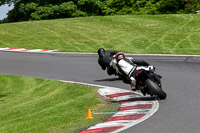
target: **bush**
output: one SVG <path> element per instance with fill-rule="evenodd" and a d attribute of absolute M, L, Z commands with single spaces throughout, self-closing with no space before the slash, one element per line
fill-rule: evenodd
<path fill-rule="evenodd" d="M 31 14 L 31 18 L 29 19 L 36 20 L 47 19 L 51 19 L 54 13 L 54 11 L 52 7 L 53 6 L 46 6 L 42 7 L 38 7 L 36 11 L 32 13 Z"/>
<path fill-rule="evenodd" d="M 102 3 L 100 0 L 78 0 L 78 1 L 77 5 L 80 10 L 87 13 L 89 15 L 102 15 L 102 11 L 104 7 L 103 1 Z"/>
<path fill-rule="evenodd" d="M 11 22 L 29 20 L 36 20 L 47 19 L 64 18 L 84 16 L 107 15 L 115 15 L 138 14 L 155 14 L 178 13 L 190 13 L 200 9 L 200 4 L 199 0 L 41 0 L 43 1 L 37 0 L 17 0 L 14 6 L 14 10 L 9 11 L 8 16 L 5 22 Z"/>
<path fill-rule="evenodd" d="M 190 13 L 195 11 L 200 10 L 200 0 L 185 0 L 185 4 L 186 2 L 185 7 L 185 12 L 186 12 Z"/>
<path fill-rule="evenodd" d="M 31 19 L 34 20 L 48 19 L 59 18 L 65 18 L 81 16 L 86 16 L 87 14 L 83 12 L 78 10 L 77 7 L 74 3 L 75 2 L 69 1 L 71 2 L 65 2 L 59 5 L 53 5 L 55 6 L 51 5 L 42 7 L 42 6 L 37 8 L 37 10 L 31 14 Z"/>
<path fill-rule="evenodd" d="M 185 9 L 185 7 L 186 1 L 190 3 L 191 3 L 191 1 L 200 1 L 198 0 L 159 0 L 105 0 L 105 2 L 104 2 L 106 6 L 103 11 L 106 15 L 123 14 L 156 14 L 175 13 L 183 13 Z M 195 7 L 200 4 L 200 3 L 195 2 Z M 194 2 L 193 3 L 194 6 Z"/>

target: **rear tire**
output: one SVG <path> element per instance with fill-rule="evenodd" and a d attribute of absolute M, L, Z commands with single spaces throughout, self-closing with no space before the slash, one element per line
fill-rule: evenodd
<path fill-rule="evenodd" d="M 153 93 L 154 96 L 155 94 L 158 98 L 162 99 L 166 99 L 167 94 L 155 83 L 151 80 L 150 79 L 146 79 L 145 82 L 145 83 L 149 89 L 151 93 Z"/>

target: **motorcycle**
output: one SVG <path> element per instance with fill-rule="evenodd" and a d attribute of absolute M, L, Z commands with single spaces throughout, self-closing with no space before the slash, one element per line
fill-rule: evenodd
<path fill-rule="evenodd" d="M 139 61 L 134 59 L 130 57 L 127 57 L 126 60 L 128 62 L 131 64 L 135 64 L 138 66 L 137 68 L 141 67 L 141 69 L 136 69 L 135 80 L 136 78 L 136 85 L 133 91 L 139 90 L 143 93 L 144 97 L 147 93 L 148 94 L 157 98 L 161 99 L 165 99 L 167 95 L 162 89 L 161 79 L 162 77 L 155 72 L 155 67 L 150 65 L 144 61 Z M 111 67 L 107 67 L 107 72 L 109 75 L 113 75 L 113 74 L 117 75 L 120 79 L 122 79 L 124 83 L 131 84 L 131 82 L 130 78 L 126 76 L 118 71 L 118 72 L 114 69 Z M 146 66 L 142 67 L 141 66 L 145 65 Z M 146 69 L 144 68 L 148 68 L 149 69 Z"/>
<path fill-rule="evenodd" d="M 165 99 L 167 95 L 162 89 L 162 87 L 161 80 L 162 76 L 158 75 L 155 70 L 155 67 L 153 66 L 144 67 L 138 66 L 136 70 L 135 77 L 136 81 L 136 85 L 133 91 L 140 90 L 143 94 L 145 97 L 147 93 L 148 94 L 157 98 L 161 99 Z M 130 78 L 124 75 L 119 72 L 116 73 L 116 74 L 119 78 L 123 80 L 124 83 L 131 84 L 131 82 Z"/>

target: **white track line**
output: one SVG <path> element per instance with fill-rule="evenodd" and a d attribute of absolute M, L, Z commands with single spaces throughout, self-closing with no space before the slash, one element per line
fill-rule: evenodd
<path fill-rule="evenodd" d="M 53 50 L 45 49 L 47 50 L 39 49 L 31 49 L 17 48 L 11 48 L 5 47 L 7 48 L 0 47 L 0 51 L 7 51 L 20 52 L 50 52 L 56 51 L 58 50 Z"/>

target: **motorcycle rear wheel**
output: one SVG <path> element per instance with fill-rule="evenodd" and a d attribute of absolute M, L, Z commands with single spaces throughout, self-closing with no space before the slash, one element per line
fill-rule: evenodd
<path fill-rule="evenodd" d="M 166 99 L 167 94 L 155 83 L 151 80 L 150 79 L 146 79 L 145 82 L 145 83 L 147 86 L 148 89 L 149 87 L 150 92 L 154 94 L 152 95 L 156 95 L 159 99 Z"/>

